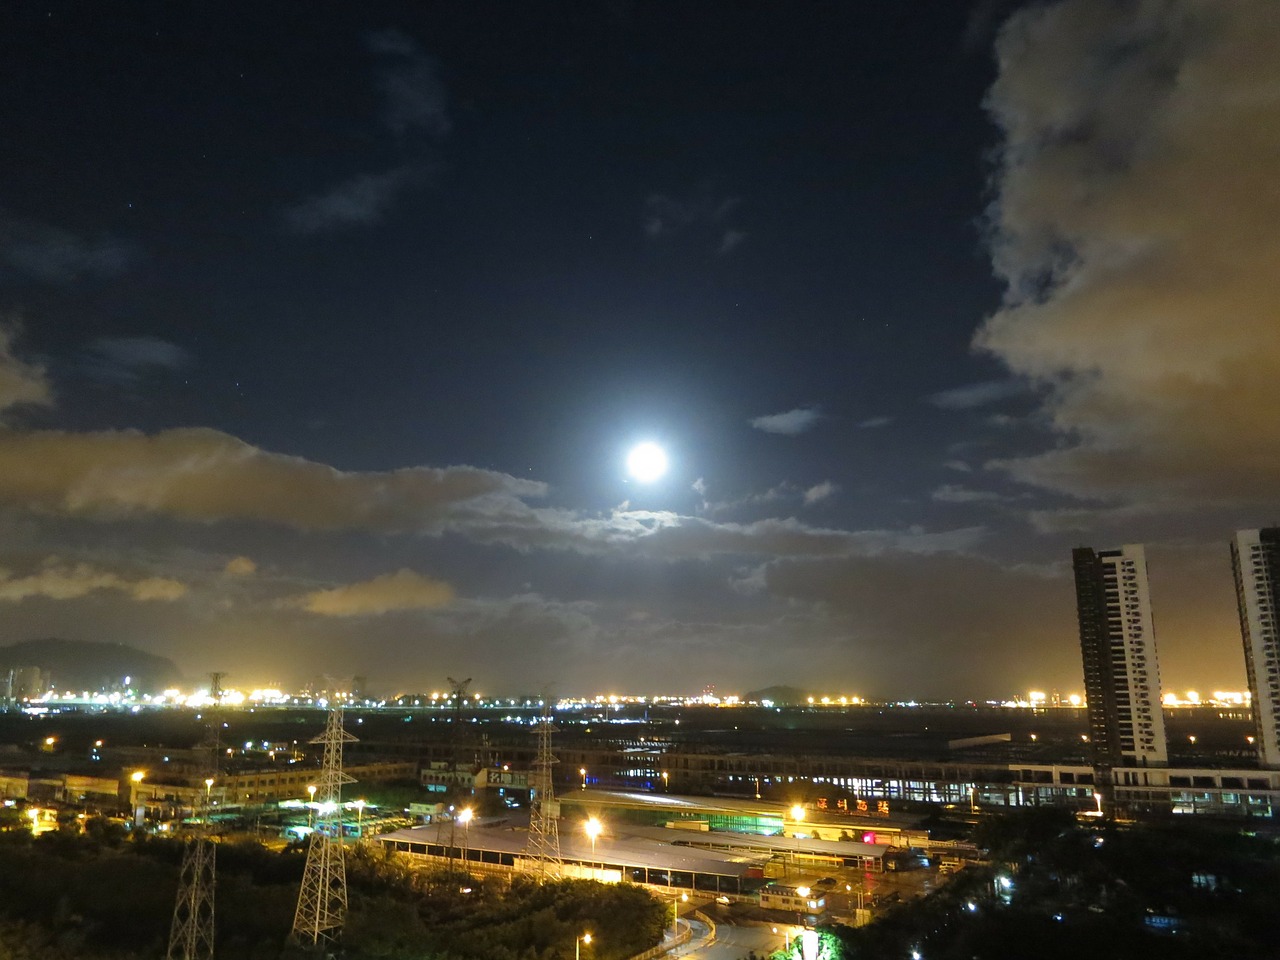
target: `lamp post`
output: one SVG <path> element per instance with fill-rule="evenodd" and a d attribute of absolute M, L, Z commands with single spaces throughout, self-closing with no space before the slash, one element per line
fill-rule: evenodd
<path fill-rule="evenodd" d="M 307 787 L 310 798 L 308 805 L 308 829 L 314 829 L 314 799 L 317 788 L 314 784 Z"/>
<path fill-rule="evenodd" d="M 214 778 L 206 778 L 204 782 L 206 787 L 206 796 L 205 819 L 206 827 L 211 821 L 211 788 L 214 782 Z"/>
<path fill-rule="evenodd" d="M 805 808 L 800 804 L 795 804 L 790 809 L 791 818 L 794 822 L 793 833 L 798 837 L 800 825 L 805 818 Z"/>
<path fill-rule="evenodd" d="M 463 858 L 464 861 L 469 858 L 469 824 L 473 816 L 473 810 L 470 808 L 464 808 L 459 813 L 458 818 L 463 823 L 464 829 Z"/>
<path fill-rule="evenodd" d="M 675 890 L 673 888 L 673 919 L 672 934 L 674 938 L 678 933 L 678 911 L 680 902 L 688 902 L 688 893 L 683 893 L 677 898 Z"/>
<path fill-rule="evenodd" d="M 581 777 L 581 789 L 584 790 L 586 789 L 587 781 L 586 779 L 587 775 L 587 771 L 585 767 L 581 767 L 579 772 Z"/>
<path fill-rule="evenodd" d="M 580 960 L 580 948 L 582 943 L 590 944 L 592 941 L 592 936 L 590 933 L 586 933 L 579 937 L 575 937 L 575 960 Z"/>
<path fill-rule="evenodd" d="M 142 770 L 137 770 L 132 773 L 130 778 L 134 786 L 133 790 L 134 812 L 134 823 L 135 827 L 140 828 L 143 826 L 145 817 L 145 804 L 141 795 L 140 786 L 146 775 L 146 771 Z"/>
<path fill-rule="evenodd" d="M 354 803 L 357 810 L 357 838 L 363 840 L 362 827 L 362 816 L 366 801 L 362 799 L 357 799 Z"/>
<path fill-rule="evenodd" d="M 602 824 L 596 817 L 591 817 L 585 822 L 584 829 L 591 841 L 592 855 L 592 860 L 594 864 L 596 849 L 596 839 L 602 831 Z"/>
<path fill-rule="evenodd" d="M 664 792 L 669 792 L 669 772 L 665 770 L 661 774 L 664 784 Z"/>

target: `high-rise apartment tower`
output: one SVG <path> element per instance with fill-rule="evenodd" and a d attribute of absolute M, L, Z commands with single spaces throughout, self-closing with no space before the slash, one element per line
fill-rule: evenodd
<path fill-rule="evenodd" d="M 1073 550 L 1078 616 L 1090 731 L 1095 767 L 1167 765 L 1168 759 L 1153 622 L 1144 549 L 1141 545 L 1126 545 L 1117 550 L 1095 551 L 1088 547 Z"/>
<path fill-rule="evenodd" d="M 1280 598 L 1280 526 L 1261 529 L 1238 531 L 1230 544 L 1248 681 L 1255 729 L 1255 743 L 1260 763 L 1265 767 L 1280 768 L 1280 630 L 1277 623 L 1277 602 Z"/>

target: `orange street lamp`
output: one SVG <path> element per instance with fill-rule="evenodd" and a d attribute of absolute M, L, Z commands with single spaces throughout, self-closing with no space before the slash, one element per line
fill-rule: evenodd
<path fill-rule="evenodd" d="M 587 781 L 586 779 L 587 775 L 587 770 L 585 767 L 581 767 L 579 772 L 581 777 L 581 789 L 584 790 L 586 789 Z"/>
<path fill-rule="evenodd" d="M 591 817 L 585 822 L 584 829 L 591 841 L 592 849 L 592 859 L 595 860 L 596 840 L 602 831 L 602 824 L 597 818 Z"/>
<path fill-rule="evenodd" d="M 580 947 L 582 943 L 590 944 L 592 941 L 592 936 L 590 933 L 586 933 L 579 937 L 575 938 L 575 960 L 580 960 Z"/>

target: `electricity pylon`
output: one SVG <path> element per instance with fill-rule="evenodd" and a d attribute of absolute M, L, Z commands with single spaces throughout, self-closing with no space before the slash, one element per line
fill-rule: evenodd
<path fill-rule="evenodd" d="M 551 717 L 550 696 L 544 696 L 542 714 L 538 732 L 539 746 L 533 769 L 529 831 L 527 853 L 538 862 L 537 872 L 539 880 L 559 877 L 563 866 L 561 856 L 558 826 L 559 804 L 554 798 L 552 767 L 558 762 L 551 751 L 551 737 L 554 730 Z"/>
<path fill-rule="evenodd" d="M 166 960 L 212 960 L 214 953 L 215 930 L 216 846 L 212 833 L 211 815 L 212 811 L 211 790 L 217 776 L 220 751 L 218 707 L 222 698 L 221 682 L 225 673 L 210 673 L 210 695 L 216 705 L 211 709 L 207 738 L 196 749 L 208 752 L 201 765 L 205 790 L 192 804 L 197 834 L 189 840 L 184 850 L 170 933 Z"/>
<path fill-rule="evenodd" d="M 455 773 L 461 765 L 460 759 L 465 748 L 467 739 L 462 730 L 462 712 L 463 702 L 472 678 L 459 681 L 452 677 L 448 677 L 453 705 L 453 714 L 450 735 L 452 743 L 450 772 Z"/>
<path fill-rule="evenodd" d="M 356 781 L 343 772 L 343 744 L 358 740 L 343 729 L 343 706 L 337 702 L 330 711 L 324 733 L 309 742 L 323 745 L 323 759 L 314 802 L 317 806 L 290 939 L 306 950 L 321 951 L 337 941 L 342 931 L 348 903 L 343 849 L 343 809 L 341 803 L 341 786 Z"/>

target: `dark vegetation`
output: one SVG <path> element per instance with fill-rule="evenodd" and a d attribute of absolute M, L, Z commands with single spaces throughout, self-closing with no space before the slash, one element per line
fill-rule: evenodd
<path fill-rule="evenodd" d="M 481 881 L 462 873 L 411 870 L 372 845 L 348 848 L 347 867 L 350 907 L 342 954 L 346 959 L 385 958 L 444 960 L 566 960 L 573 955 L 575 938 L 588 931 L 594 939 L 582 955 L 591 960 L 621 960 L 660 940 L 667 910 L 640 888 L 575 881 L 543 884 Z M 164 955 L 182 851 L 182 841 L 151 838 L 128 839 L 114 823 L 89 821 L 83 836 L 70 829 L 53 831 L 33 839 L 25 829 L 0 833 L 0 959 L 45 960 L 152 957 Z M 239 960 L 275 960 L 281 956 L 292 920 L 306 853 L 302 845 L 275 852 L 255 842 L 227 842 L 218 846 L 217 956 Z"/>
<path fill-rule="evenodd" d="M 1065 811 L 1043 808 L 989 821 L 980 826 L 978 841 L 991 851 L 993 866 L 965 869 L 942 889 L 919 901 L 902 905 L 864 929 L 833 928 L 846 960 L 911 956 L 913 949 L 931 960 L 1003 960 L 1013 957 L 1035 957 L 1039 960 L 1078 960 L 1082 957 L 1222 958 L 1273 955 L 1280 940 L 1280 914 L 1274 903 L 1280 885 L 1280 849 L 1274 841 L 1235 827 L 1184 822 L 1142 826 L 1081 823 Z"/>

